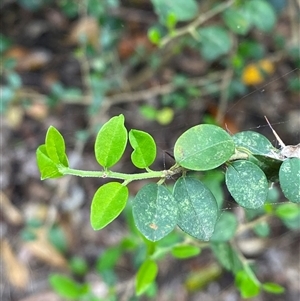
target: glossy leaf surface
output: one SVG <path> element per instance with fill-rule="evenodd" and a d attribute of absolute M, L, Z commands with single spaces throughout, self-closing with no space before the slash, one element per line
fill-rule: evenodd
<path fill-rule="evenodd" d="M 117 182 L 110 182 L 100 187 L 96 192 L 93 198 L 91 206 L 91 212 L 90 216 L 91 224 L 94 230 L 98 230 L 103 228 L 117 217 L 121 213 L 125 206 L 128 198 L 128 187 L 124 186 Z"/>
<path fill-rule="evenodd" d="M 296 203 L 300 203 L 300 159 L 298 158 L 293 158 L 289 159 L 286 159 L 282 164 L 279 171 L 279 179 L 281 188 L 286 198 L 292 202 Z"/>
<path fill-rule="evenodd" d="M 43 180 L 49 178 L 54 178 L 61 177 L 62 175 L 59 171 L 56 163 L 52 161 L 49 157 L 47 151 L 46 146 L 45 144 L 39 146 L 36 152 L 37 165 L 41 174 L 41 179 Z"/>
<path fill-rule="evenodd" d="M 136 293 L 138 296 L 142 294 L 146 291 L 149 286 L 155 279 L 158 271 L 158 267 L 155 261 L 148 259 L 142 264 L 137 273 L 136 278 Z"/>
<path fill-rule="evenodd" d="M 139 168 L 146 168 L 150 166 L 154 161 L 156 156 L 156 145 L 154 140 L 151 135 L 143 131 L 135 130 L 131 130 L 129 133 L 129 140 L 131 145 L 134 150 L 132 154 L 131 155 L 131 159 L 134 165 Z"/>
<path fill-rule="evenodd" d="M 127 131 L 124 125 L 124 117 L 121 113 L 121 115 L 113 117 L 103 125 L 97 135 L 94 148 L 96 159 L 99 164 L 104 167 L 108 168 L 112 166 L 118 162 L 123 154 L 127 143 Z"/>
<path fill-rule="evenodd" d="M 262 170 L 258 166 L 251 162 L 243 160 L 239 160 L 234 162 L 229 166 L 227 170 L 225 179 L 227 187 L 230 193 L 236 202 L 243 207 L 251 209 L 256 209 L 262 206 L 265 202 L 267 198 L 268 192 L 268 182 L 266 177 Z"/>
<path fill-rule="evenodd" d="M 197 179 L 190 177 L 182 177 L 177 180 L 174 186 L 173 193 L 178 205 L 178 219 L 177 224 L 186 233 L 198 239 L 206 241 L 210 238 L 213 233 L 218 214 L 218 209 L 216 201 L 210 190 L 201 182 Z"/>
<path fill-rule="evenodd" d="M 140 232 L 148 239 L 152 241 L 160 240 L 172 231 L 176 225 L 177 219 L 177 204 L 170 191 L 166 187 L 152 183 L 145 186 L 139 191 L 134 199 L 132 207 L 133 215 L 135 223 Z"/>
<path fill-rule="evenodd" d="M 46 149 L 48 156 L 53 162 L 58 164 L 59 163 L 67 167 L 68 167 L 68 161 L 65 152 L 65 144 L 64 139 L 58 130 L 52 126 L 50 126 L 47 132 L 45 141 Z"/>
<path fill-rule="evenodd" d="M 185 168 L 192 170 L 208 170 L 216 168 L 228 160 L 234 152 L 235 148 L 234 142 L 229 134 L 221 128 L 217 126 L 208 124 L 203 124 L 192 127 L 182 134 L 175 143 L 174 152 L 176 162 Z"/>

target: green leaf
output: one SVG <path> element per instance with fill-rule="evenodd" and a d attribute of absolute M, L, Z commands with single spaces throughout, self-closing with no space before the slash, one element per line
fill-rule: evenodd
<path fill-rule="evenodd" d="M 119 116 L 112 117 L 110 120 L 103 125 L 97 135 L 94 148 L 96 159 L 99 164 L 104 167 L 108 168 L 112 166 L 118 162 L 124 153 L 127 142 L 127 131 L 124 125 L 124 117 L 121 113 Z"/>
<path fill-rule="evenodd" d="M 250 298 L 254 297 L 258 295 L 260 291 L 260 286 L 258 282 L 254 280 L 252 276 L 245 270 L 240 270 L 236 275 L 235 280 L 235 284 L 241 293 L 242 298 Z"/>
<path fill-rule="evenodd" d="M 201 54 L 205 60 L 212 61 L 229 52 L 232 46 L 232 42 L 230 37 L 227 31 L 223 27 L 217 26 L 208 26 L 210 27 L 201 28 L 197 31 L 200 41 L 200 50 Z"/>
<path fill-rule="evenodd" d="M 247 34 L 250 29 L 252 24 L 250 22 L 240 9 L 236 8 L 228 8 L 223 14 L 223 18 L 225 22 L 226 25 L 235 33 L 243 35 Z"/>
<path fill-rule="evenodd" d="M 55 178 L 63 176 L 63 174 L 59 172 L 57 165 L 57 164 L 52 161 L 49 157 L 47 153 L 46 146 L 45 144 L 39 146 L 36 152 L 37 165 L 41 174 L 41 179 L 43 180 L 49 178 Z"/>
<path fill-rule="evenodd" d="M 84 285 L 80 285 L 70 278 L 66 276 L 58 274 L 54 274 L 50 275 L 49 280 L 51 286 L 55 291 L 59 295 L 64 298 L 73 299 L 77 299 L 84 295 L 88 292 L 89 288 L 88 286 Z"/>
<path fill-rule="evenodd" d="M 274 10 L 270 4 L 266 1 L 260 0 L 251 0 L 249 1 L 245 1 L 245 3 L 243 7 L 244 13 L 248 15 L 247 16 L 248 20 L 260 30 L 266 32 L 267 32 L 271 31 L 274 26 L 276 22 L 276 14 Z"/>
<path fill-rule="evenodd" d="M 235 273 L 241 269 L 242 269 L 242 263 L 239 258 L 239 254 L 237 254 L 236 250 L 227 242 L 225 243 L 211 243 L 211 248 L 215 256 L 219 262 L 226 270 L 231 271 Z"/>
<path fill-rule="evenodd" d="M 229 134 L 221 128 L 217 126 L 208 124 L 203 124 L 192 127 L 182 134 L 175 143 L 174 154 L 176 162 L 185 168 L 192 170 L 208 170 L 216 168 L 228 160 L 234 152 L 235 148 L 234 142 Z"/>
<path fill-rule="evenodd" d="M 128 188 L 117 182 L 109 182 L 98 189 L 95 194 L 92 201 L 91 207 L 91 211 L 90 216 L 91 224 L 94 230 L 98 230 L 103 228 L 112 221 L 121 213 L 125 206 L 128 198 Z"/>
<path fill-rule="evenodd" d="M 156 156 L 156 145 L 154 140 L 151 135 L 143 131 L 135 130 L 134 129 L 129 132 L 129 140 L 131 145 L 134 150 L 132 154 L 131 155 L 131 159 L 134 165 L 139 168 L 146 168 L 150 166 L 154 161 Z"/>
<path fill-rule="evenodd" d="M 221 214 L 221 215 L 215 226 L 214 232 L 210 240 L 216 242 L 224 242 L 230 240 L 234 235 L 237 228 L 238 223 L 236 218 L 235 215 L 229 212 L 225 212 Z"/>
<path fill-rule="evenodd" d="M 262 284 L 262 289 L 267 292 L 275 294 L 280 294 L 284 293 L 285 290 L 286 289 L 278 284 L 270 282 L 267 282 Z"/>
<path fill-rule="evenodd" d="M 157 275 L 158 269 L 156 262 L 150 259 L 148 259 L 142 264 L 137 273 L 136 278 L 136 294 L 139 296 L 144 293 L 155 279 Z"/>
<path fill-rule="evenodd" d="M 262 222 L 258 224 L 253 228 L 255 229 L 253 229 L 256 234 L 261 237 L 265 237 L 269 236 L 270 232 L 270 227 L 268 223 L 266 222 Z"/>
<path fill-rule="evenodd" d="M 102 254 L 99 257 L 96 264 L 96 268 L 99 273 L 101 273 L 107 270 L 109 270 L 113 269 L 119 259 L 122 254 L 122 251 L 120 247 L 118 246 L 113 246 L 115 247 L 106 248 Z"/>
<path fill-rule="evenodd" d="M 199 247 L 190 245 L 186 245 L 182 244 L 183 245 L 178 245 L 174 246 L 171 252 L 172 256 L 179 259 L 184 259 L 194 257 L 200 254 L 201 250 Z"/>
<path fill-rule="evenodd" d="M 152 183 L 145 186 L 139 191 L 134 199 L 132 207 L 133 215 L 135 223 L 140 232 L 148 239 L 151 241 L 156 241 L 161 239 L 171 232 L 176 225 L 177 217 L 177 205 L 175 200 L 169 190 L 163 186 Z"/>
<path fill-rule="evenodd" d="M 63 136 L 60 133 L 55 127 L 51 126 L 50 126 L 47 132 L 45 142 L 47 154 L 48 156 L 54 163 L 59 164 L 59 163 L 67 167 L 68 167 L 68 162 L 67 157 L 65 151 L 65 144 Z"/>
<path fill-rule="evenodd" d="M 236 134 L 232 136 L 233 139 L 236 145 L 236 147 L 243 147 L 249 150 L 252 154 L 256 155 L 260 155 L 271 156 L 273 152 L 275 153 L 279 151 L 275 148 L 274 148 L 270 141 L 264 136 L 258 133 L 251 131 L 244 131 Z"/>
<path fill-rule="evenodd" d="M 175 16 L 177 21 L 187 21 L 195 17 L 198 13 L 198 9 L 197 2 L 194 0 L 178 0 L 174 1 L 168 0 L 151 0 L 152 4 L 153 2 L 154 8 L 156 13 L 159 17 L 160 22 L 166 25 L 167 22 L 170 15 L 174 15 Z"/>
<path fill-rule="evenodd" d="M 300 203 L 300 159 L 298 158 L 293 158 L 289 159 L 286 159 L 282 164 L 279 171 L 279 179 L 281 188 L 286 198 L 292 202 L 296 203 Z"/>
<path fill-rule="evenodd" d="M 300 215 L 300 209 L 299 205 L 290 203 L 286 203 L 288 204 L 282 204 L 277 207 L 275 211 L 275 215 L 279 217 L 281 219 L 293 219 L 298 218 L 296 217 Z"/>
<path fill-rule="evenodd" d="M 256 209 L 262 206 L 265 202 L 267 198 L 268 192 L 268 182 L 266 177 L 262 170 L 258 166 L 251 162 L 243 160 L 237 160 L 231 164 L 228 168 L 226 172 L 225 179 L 227 187 L 230 193 L 236 202 L 243 207 L 250 209 Z"/>
<path fill-rule="evenodd" d="M 178 217 L 177 224 L 183 231 L 196 238 L 201 240 L 208 241 L 211 236 L 212 236 L 218 215 L 218 209 L 216 201 L 210 190 L 201 182 L 197 179 L 190 177 L 181 177 L 176 182 L 174 186 L 173 193 L 178 205 Z"/>

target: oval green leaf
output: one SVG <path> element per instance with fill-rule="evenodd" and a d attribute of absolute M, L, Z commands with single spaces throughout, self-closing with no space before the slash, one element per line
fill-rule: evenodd
<path fill-rule="evenodd" d="M 199 247 L 190 245 L 177 245 L 175 246 L 174 246 L 171 252 L 172 256 L 179 259 L 184 259 L 194 257 L 200 254 L 201 250 Z"/>
<path fill-rule="evenodd" d="M 41 174 L 41 179 L 43 180 L 49 178 L 55 178 L 63 176 L 63 174 L 59 172 L 57 165 L 57 164 L 50 159 L 47 153 L 46 145 L 44 144 L 39 146 L 36 152 L 37 165 Z"/>
<path fill-rule="evenodd" d="M 209 189 L 201 182 L 197 179 L 190 177 L 181 177 L 176 182 L 174 186 L 173 193 L 178 205 L 178 217 L 177 224 L 186 233 L 200 240 L 208 241 L 213 234 L 218 215 L 218 207 L 215 198 Z"/>
<path fill-rule="evenodd" d="M 209 27 L 200 28 L 197 32 L 199 37 L 200 43 L 200 50 L 201 54 L 205 60 L 212 61 L 229 52 L 232 46 L 232 41 L 229 34 L 225 28 L 218 26 L 207 26 Z"/>
<path fill-rule="evenodd" d="M 92 200 L 90 218 L 91 224 L 94 230 L 98 230 L 103 228 L 112 221 L 121 213 L 125 206 L 128 198 L 128 188 L 117 182 L 110 182 L 100 187 L 96 192 Z"/>
<path fill-rule="evenodd" d="M 127 142 L 127 131 L 124 125 L 124 116 L 121 114 L 118 116 L 113 117 L 103 125 L 97 135 L 94 148 L 96 160 L 102 167 L 108 168 L 112 166 L 118 162 L 124 153 Z"/>
<path fill-rule="evenodd" d="M 137 273 L 136 278 L 136 294 L 139 296 L 144 293 L 151 284 L 155 279 L 157 275 L 158 269 L 156 262 L 150 259 L 148 259 L 142 264 Z"/>
<path fill-rule="evenodd" d="M 135 223 L 140 232 L 148 239 L 151 241 L 156 241 L 161 239 L 171 232 L 176 225 L 177 219 L 177 204 L 172 195 L 166 187 L 152 183 L 145 186 L 139 191 L 134 199 L 132 207 L 133 215 Z"/>
<path fill-rule="evenodd" d="M 192 170 L 208 170 L 216 168 L 228 160 L 233 154 L 235 150 L 235 145 L 230 135 L 220 127 L 208 124 L 203 124 L 192 127 L 182 134 L 175 143 L 174 154 L 176 162 L 185 168 Z"/>
<path fill-rule="evenodd" d="M 262 206 L 265 202 L 267 198 L 268 192 L 268 182 L 266 177 L 262 170 L 258 166 L 251 162 L 243 160 L 239 160 L 232 163 L 228 168 L 226 172 L 225 179 L 227 187 L 230 193 L 236 202 L 240 205 L 245 208 L 252 209 L 256 209 Z"/>
<path fill-rule="evenodd" d="M 241 270 L 236 274 L 235 279 L 235 284 L 236 286 L 239 290 L 241 294 L 242 298 L 252 298 L 258 295 L 260 291 L 260 283 L 254 279 L 253 278 L 251 274 L 249 275 L 246 270 Z"/>
<path fill-rule="evenodd" d="M 141 168 L 141 169 L 149 167 L 154 161 L 156 156 L 156 145 L 154 140 L 151 135 L 143 131 L 141 131 L 133 129 L 129 133 L 129 141 L 131 145 L 134 150 L 132 154 L 131 155 L 131 159 L 133 163 L 136 167 Z"/>
<path fill-rule="evenodd" d="M 296 203 L 300 203 L 300 159 L 298 158 L 289 158 L 291 159 L 286 159 L 282 164 L 279 171 L 279 180 L 282 191 L 286 198 L 292 202 Z"/>
<path fill-rule="evenodd" d="M 226 25 L 235 33 L 243 35 L 247 34 L 251 27 L 251 24 L 243 12 L 243 11 L 236 7 L 232 8 L 229 8 L 223 12 L 223 18 L 224 20 Z"/>
<path fill-rule="evenodd" d="M 275 148 L 274 148 L 270 141 L 264 136 L 256 132 L 250 131 L 244 131 L 236 134 L 232 137 L 237 147 L 243 147 L 249 150 L 252 154 L 256 155 L 260 155 L 271 156 L 273 152 L 274 153 L 278 152 L 279 151 Z"/>
<path fill-rule="evenodd" d="M 55 127 L 51 126 L 50 126 L 46 134 L 45 143 L 48 156 L 53 162 L 59 164 L 59 163 L 67 167 L 68 167 L 68 162 L 67 157 L 65 151 L 65 144 L 63 136 L 60 133 Z"/>
<path fill-rule="evenodd" d="M 285 288 L 276 283 L 268 282 L 266 282 L 262 284 L 262 289 L 267 292 L 274 294 L 281 294 L 285 292 Z"/>
<path fill-rule="evenodd" d="M 210 240 L 214 242 L 224 242 L 230 240 L 234 235 L 236 231 L 238 224 L 237 220 L 235 215 L 229 212 L 223 212 L 217 221 L 214 232 Z"/>
<path fill-rule="evenodd" d="M 245 1 L 245 3 L 243 7 L 243 11 L 247 16 L 250 22 L 260 30 L 264 32 L 268 32 L 271 31 L 274 26 L 276 22 L 276 14 L 274 10 L 271 5 L 267 1 L 257 0 L 248 0 L 250 1 Z"/>

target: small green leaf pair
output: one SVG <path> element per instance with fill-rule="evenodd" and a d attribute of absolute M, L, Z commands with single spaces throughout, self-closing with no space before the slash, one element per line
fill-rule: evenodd
<path fill-rule="evenodd" d="M 39 146 L 36 152 L 37 160 L 38 167 L 40 171 L 42 180 L 49 178 L 55 178 L 63 176 L 59 169 L 60 166 L 68 167 L 68 160 L 67 156 L 65 152 L 65 144 L 64 139 L 60 133 L 51 125 L 48 130 L 46 135 L 45 144 Z"/>
<path fill-rule="evenodd" d="M 132 208 L 133 212 L 133 216 L 137 227 L 142 234 L 148 239 L 152 241 L 157 241 L 168 235 L 177 225 L 186 233 L 201 240 L 207 241 L 213 233 L 218 214 L 218 209 L 216 201 L 209 189 L 205 187 L 203 183 L 196 179 L 191 177 L 182 177 L 176 181 L 173 191 L 173 194 L 164 186 L 152 183 L 145 186 L 139 191 L 134 200 Z"/>
<path fill-rule="evenodd" d="M 128 135 L 127 131 L 124 125 L 124 117 L 122 114 L 112 118 L 103 125 L 97 135 L 94 149 L 97 162 L 106 169 L 111 167 L 119 161 L 123 154 L 127 145 Z M 133 164 L 140 169 L 147 168 L 154 162 L 156 155 L 156 145 L 152 137 L 148 133 L 137 130 L 131 130 L 129 133 L 129 142 L 134 150 L 131 157 Z"/>

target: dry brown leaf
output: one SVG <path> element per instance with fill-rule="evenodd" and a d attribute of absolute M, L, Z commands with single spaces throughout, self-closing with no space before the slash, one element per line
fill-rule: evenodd
<path fill-rule="evenodd" d="M 31 106 L 26 107 L 25 111 L 27 115 L 36 120 L 41 121 L 42 121 L 48 116 L 49 108 L 46 103 L 39 102 L 35 102 L 30 105 Z"/>
<path fill-rule="evenodd" d="M 27 266 L 18 259 L 14 253 L 7 239 L 2 239 L 0 243 L 0 253 L 4 264 L 6 277 L 11 284 L 13 286 L 20 289 L 25 289 L 28 285 L 30 277 L 29 276 L 29 272 Z"/>
<path fill-rule="evenodd" d="M 99 44 L 100 30 L 99 25 L 96 19 L 91 17 L 84 17 L 86 18 L 81 18 L 75 25 L 71 31 L 68 40 L 69 43 L 74 44 L 82 44 L 82 42 L 86 42 L 92 45 L 95 49 L 99 49 Z"/>
<path fill-rule="evenodd" d="M 49 241 L 47 237 L 47 233 L 46 229 L 42 228 L 40 228 L 40 229 L 35 232 L 37 233 L 35 233 L 37 237 L 36 239 L 32 241 L 28 241 L 24 243 L 24 247 L 35 257 L 40 260 L 50 265 L 51 266 L 53 266 L 61 268 L 67 268 L 67 262 L 66 260 Z"/>
<path fill-rule="evenodd" d="M 10 200 L 3 191 L 0 191 L 1 209 L 2 213 L 5 218 L 9 223 L 14 225 L 17 226 L 22 224 L 24 219 L 22 213 L 12 204 Z"/>

